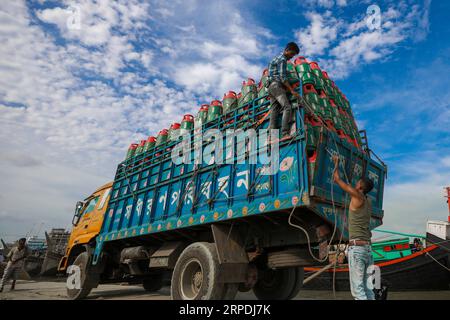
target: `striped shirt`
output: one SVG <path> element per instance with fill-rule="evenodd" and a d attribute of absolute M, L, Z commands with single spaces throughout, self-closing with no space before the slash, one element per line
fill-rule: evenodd
<path fill-rule="evenodd" d="M 268 68 L 269 74 L 268 78 L 269 82 L 277 81 L 284 82 L 287 80 L 287 60 L 283 53 L 283 52 L 277 56 L 273 59 L 271 61 L 269 64 Z"/>

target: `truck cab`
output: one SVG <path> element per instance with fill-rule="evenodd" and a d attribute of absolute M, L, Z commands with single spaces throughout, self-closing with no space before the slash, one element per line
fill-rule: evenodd
<path fill-rule="evenodd" d="M 76 205 L 75 211 L 72 222 L 73 226 L 64 256 L 61 260 L 58 267 L 58 272 L 64 273 L 69 265 L 73 262 L 80 253 L 88 251 L 90 246 L 95 246 L 95 240 L 101 228 L 106 210 L 108 206 L 112 186 L 112 182 L 110 182 L 100 187 L 83 201 L 78 201 Z"/>

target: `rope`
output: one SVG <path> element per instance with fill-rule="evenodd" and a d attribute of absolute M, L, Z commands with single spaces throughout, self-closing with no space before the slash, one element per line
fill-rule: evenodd
<path fill-rule="evenodd" d="M 426 251 L 426 255 L 433 259 L 433 260 L 445 269 L 450 272 L 450 268 L 449 268 L 442 264 L 430 254 L 427 252 Z"/>

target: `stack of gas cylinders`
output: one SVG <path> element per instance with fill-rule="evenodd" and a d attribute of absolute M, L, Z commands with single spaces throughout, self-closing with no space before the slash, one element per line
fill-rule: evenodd
<path fill-rule="evenodd" d="M 313 161 L 315 147 L 320 136 L 320 131 L 324 129 L 330 130 L 336 133 L 338 137 L 360 149 L 362 143 L 349 101 L 329 77 L 326 71 L 321 70 L 318 63 L 309 61 L 304 57 L 298 57 L 292 62 L 288 62 L 287 68 L 288 72 L 288 81 L 294 89 L 301 85 L 303 96 L 311 108 L 305 112 L 305 121 L 307 137 L 307 148 Z M 170 128 L 161 130 L 156 137 L 151 136 L 137 143 L 132 143 L 127 151 L 126 160 L 174 141 L 180 137 L 180 133 L 189 132 L 194 129 L 194 121 L 201 127 L 206 124 L 217 121 L 231 122 L 233 112 L 237 109 L 243 114 L 239 117 L 240 121 L 247 116 L 245 110 L 249 109 L 253 103 L 258 106 L 264 104 L 264 108 L 269 108 L 268 101 L 268 91 L 267 87 L 268 75 L 269 70 L 265 69 L 258 85 L 253 79 L 249 78 L 242 83 L 241 92 L 228 91 L 221 100 L 214 100 L 209 104 L 202 104 L 195 118 L 189 114 L 184 115 L 181 123 L 173 123 Z"/>

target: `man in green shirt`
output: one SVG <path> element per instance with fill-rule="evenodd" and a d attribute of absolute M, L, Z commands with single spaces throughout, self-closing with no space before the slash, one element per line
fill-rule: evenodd
<path fill-rule="evenodd" d="M 348 225 L 349 235 L 348 254 L 350 285 L 352 294 L 355 300 L 375 300 L 375 296 L 373 290 L 368 287 L 368 268 L 373 266 L 373 259 L 371 247 L 371 232 L 369 227 L 371 214 L 371 204 L 367 195 L 373 188 L 373 181 L 367 178 L 362 178 L 357 182 L 355 187 L 345 183 L 340 177 L 339 172 L 339 157 L 335 155 L 333 159 L 335 166 L 333 177 L 335 182 L 347 193 L 350 195 L 351 199 L 349 207 Z"/>

